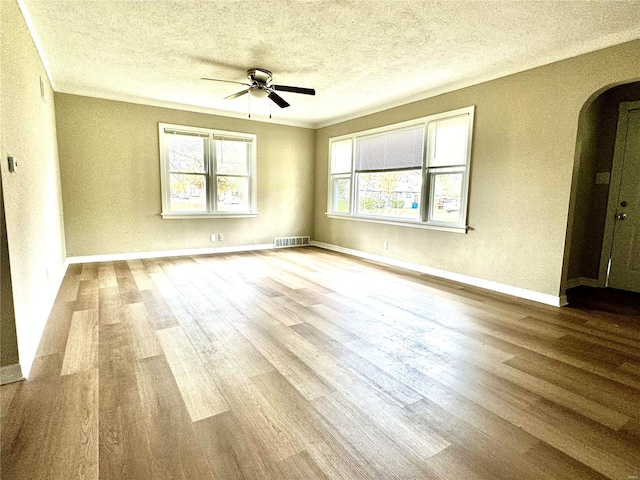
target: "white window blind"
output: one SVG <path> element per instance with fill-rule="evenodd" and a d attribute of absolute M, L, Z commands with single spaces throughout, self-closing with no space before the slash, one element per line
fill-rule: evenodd
<path fill-rule="evenodd" d="M 378 172 L 394 170 L 421 169 L 424 147 L 424 124 L 406 129 L 382 133 L 356 139 L 356 145 L 355 172 Z"/>

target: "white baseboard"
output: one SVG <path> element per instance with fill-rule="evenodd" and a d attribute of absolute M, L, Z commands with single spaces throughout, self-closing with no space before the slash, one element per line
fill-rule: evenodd
<path fill-rule="evenodd" d="M 25 378 L 22 373 L 21 365 L 19 364 L 14 364 L 0 367 L 0 385 L 3 385 L 16 382 L 18 381 L 25 380 Z"/>
<path fill-rule="evenodd" d="M 525 299 L 553 306 L 563 306 L 567 304 L 566 296 L 555 296 L 496 282 L 434 268 L 365 252 L 316 241 L 312 241 L 310 245 L 347 254 L 389 265 L 450 280 Z"/>
<path fill-rule="evenodd" d="M 69 264 L 130 260 L 182 256 L 200 255 L 222 253 L 233 253 L 250 251 L 274 249 L 273 244 L 258 244 L 256 245 L 246 245 L 219 247 L 210 247 L 190 249 L 168 250 L 145 252 L 135 252 L 81 256 L 77 256 L 67 257 Z"/>
<path fill-rule="evenodd" d="M 580 286 L 585 286 L 597 288 L 602 288 L 605 286 L 597 279 L 582 277 L 571 279 L 572 280 L 567 280 L 565 287 L 567 289 L 574 288 Z"/>

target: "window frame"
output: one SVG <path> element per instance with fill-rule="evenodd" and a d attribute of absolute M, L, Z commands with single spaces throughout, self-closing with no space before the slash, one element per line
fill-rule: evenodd
<path fill-rule="evenodd" d="M 216 218 L 240 218 L 257 217 L 257 135 L 248 133 L 226 131 L 222 130 L 164 123 L 158 123 L 161 191 L 162 209 L 161 214 L 162 218 L 169 219 Z M 170 134 L 190 135 L 205 138 L 204 159 L 205 173 L 195 172 L 205 177 L 206 205 L 206 211 L 193 211 L 171 210 L 171 187 L 170 182 L 172 173 L 192 174 L 189 172 L 174 172 L 170 170 L 169 154 L 168 153 Z M 216 155 L 216 140 L 239 140 L 250 144 L 246 175 L 230 174 L 219 174 Z M 227 211 L 218 209 L 218 198 L 217 185 L 219 177 L 248 178 L 248 209 L 239 211 L 233 210 Z"/>
<path fill-rule="evenodd" d="M 467 219 L 474 117 L 475 105 L 416 119 L 334 137 L 329 139 L 328 156 L 328 182 L 327 217 L 332 218 L 378 223 L 463 233 L 468 231 Z M 409 219 L 380 215 L 358 213 L 358 173 L 356 169 L 356 138 L 364 137 L 412 128 L 418 126 L 424 126 L 424 138 L 421 167 L 422 182 L 420 193 L 419 219 Z M 435 122 L 464 115 L 468 116 L 468 130 L 464 164 L 437 166 L 429 166 L 428 162 L 432 149 L 432 143 L 429 126 Z M 444 173 L 456 173 L 462 169 L 459 222 L 452 222 L 430 219 L 434 196 L 435 177 Z M 333 143 L 344 141 L 351 139 L 351 173 L 332 173 L 333 163 Z M 338 212 L 334 203 L 334 179 L 346 177 L 350 180 L 351 188 L 349 194 L 349 213 Z"/>

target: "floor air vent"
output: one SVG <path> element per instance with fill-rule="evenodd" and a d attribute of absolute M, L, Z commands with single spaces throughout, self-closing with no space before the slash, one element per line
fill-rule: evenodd
<path fill-rule="evenodd" d="M 303 246 L 308 246 L 310 242 L 310 236 L 300 236 L 298 237 L 288 237 L 274 238 L 274 248 L 281 248 Z"/>

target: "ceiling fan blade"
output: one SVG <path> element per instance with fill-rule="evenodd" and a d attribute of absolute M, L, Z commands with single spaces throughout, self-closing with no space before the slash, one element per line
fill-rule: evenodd
<path fill-rule="evenodd" d="M 315 90 L 311 88 L 297 87 L 293 86 L 277 85 L 270 85 L 274 90 L 295 93 L 310 95 L 315 95 Z"/>
<path fill-rule="evenodd" d="M 202 77 L 201 80 L 215 81 L 220 82 L 231 83 L 243 85 L 248 86 L 248 87 L 251 86 L 250 84 L 242 82 L 233 81 L 218 79 L 208 78 Z"/>
<path fill-rule="evenodd" d="M 250 89 L 246 89 L 246 90 L 241 91 L 233 94 L 223 98 L 226 100 L 231 100 L 239 97 L 249 92 Z"/>
<path fill-rule="evenodd" d="M 291 105 L 284 100 L 284 99 L 274 92 L 270 92 L 268 96 L 269 98 L 281 108 L 285 108 L 290 106 Z"/>

